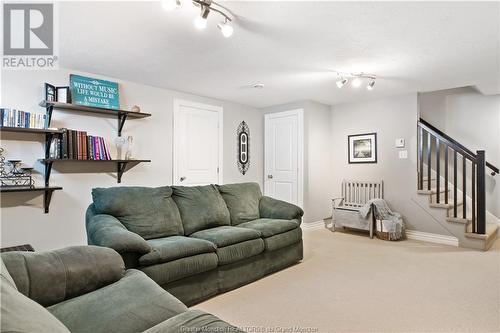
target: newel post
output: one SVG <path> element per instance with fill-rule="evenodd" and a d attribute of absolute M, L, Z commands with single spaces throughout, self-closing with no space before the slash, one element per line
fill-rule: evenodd
<path fill-rule="evenodd" d="M 486 234 L 486 192 L 485 175 L 486 169 L 485 150 L 477 150 L 477 166 L 476 170 L 477 188 L 477 234 Z"/>

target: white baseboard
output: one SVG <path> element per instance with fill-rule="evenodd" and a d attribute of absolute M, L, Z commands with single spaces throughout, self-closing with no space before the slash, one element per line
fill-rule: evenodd
<path fill-rule="evenodd" d="M 459 247 L 459 242 L 456 237 L 437 234 L 423 232 L 419 231 L 411 230 L 406 230 L 406 235 L 407 239 L 423 241 L 427 242 L 447 245 Z"/>
<path fill-rule="evenodd" d="M 322 220 L 319 221 L 306 223 L 303 222 L 301 225 L 302 230 L 311 230 L 320 229 L 325 227 L 325 222 Z"/>

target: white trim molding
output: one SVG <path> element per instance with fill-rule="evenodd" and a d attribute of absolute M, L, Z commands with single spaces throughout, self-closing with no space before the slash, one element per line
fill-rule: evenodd
<path fill-rule="evenodd" d="M 458 238 L 451 236 L 437 234 L 429 233 L 413 230 L 406 230 L 406 235 L 407 239 L 414 240 L 422 241 L 432 243 L 447 245 L 458 247 L 459 243 Z"/>
<path fill-rule="evenodd" d="M 325 228 L 325 222 L 324 220 L 320 220 L 320 221 L 305 223 L 301 223 L 301 226 L 302 230 L 315 230 Z"/>

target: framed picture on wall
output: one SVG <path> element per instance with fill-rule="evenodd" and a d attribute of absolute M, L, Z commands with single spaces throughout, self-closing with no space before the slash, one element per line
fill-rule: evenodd
<path fill-rule="evenodd" d="M 348 135 L 348 160 L 349 164 L 358 163 L 377 163 L 377 133 L 368 133 L 364 134 Z"/>

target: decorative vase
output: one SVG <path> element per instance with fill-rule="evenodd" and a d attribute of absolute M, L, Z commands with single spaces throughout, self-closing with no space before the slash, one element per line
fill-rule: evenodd
<path fill-rule="evenodd" d="M 123 149 L 127 142 L 127 141 L 128 140 L 123 137 L 118 137 L 115 139 L 115 143 L 117 151 L 117 159 L 122 159 L 123 157 L 122 158 Z"/>
<path fill-rule="evenodd" d="M 127 139 L 127 148 L 125 156 L 125 159 L 132 159 L 132 154 L 133 142 L 133 138 L 132 136 L 128 136 Z"/>

